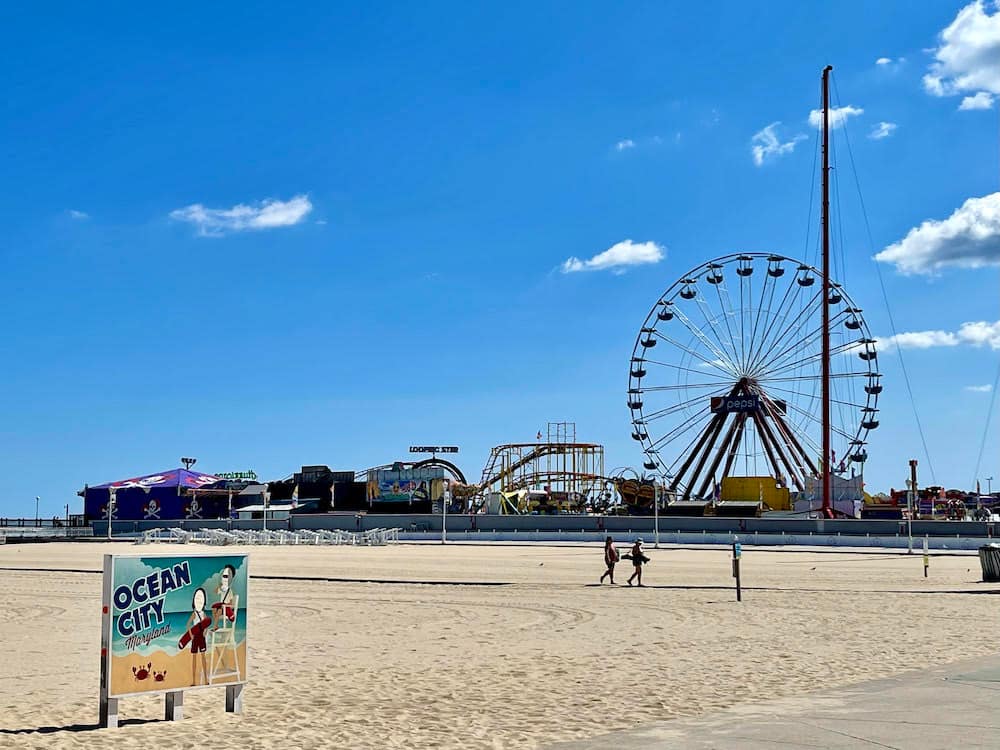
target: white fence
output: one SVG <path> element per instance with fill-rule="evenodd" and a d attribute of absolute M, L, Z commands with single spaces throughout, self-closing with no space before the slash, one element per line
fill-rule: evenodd
<path fill-rule="evenodd" d="M 190 543 L 216 545 L 323 545 L 382 546 L 399 541 L 400 528 L 381 528 L 358 532 L 338 530 L 302 530 L 298 531 L 278 530 L 235 530 L 207 529 L 187 530 L 174 527 L 167 529 L 153 529 L 142 532 L 135 544 L 176 543 L 185 544 Z"/>

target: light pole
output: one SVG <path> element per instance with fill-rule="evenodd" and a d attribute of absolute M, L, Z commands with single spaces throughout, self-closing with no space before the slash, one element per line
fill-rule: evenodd
<path fill-rule="evenodd" d="M 654 489 L 654 548 L 659 549 L 659 538 L 658 515 L 658 511 L 660 499 L 660 486 L 658 481 L 655 480 Z"/>
<path fill-rule="evenodd" d="M 988 484 L 988 495 L 991 495 L 991 482 L 993 481 L 993 477 L 991 476 L 986 478 L 986 480 Z"/>
<path fill-rule="evenodd" d="M 108 513 L 108 540 L 112 540 L 112 522 L 115 503 L 116 505 L 116 488 L 112 488 L 109 490 Z"/>
<path fill-rule="evenodd" d="M 442 528 L 441 543 L 444 544 L 446 543 L 447 506 L 451 496 L 450 485 L 450 479 L 446 478 L 442 498 Z"/>
<path fill-rule="evenodd" d="M 36 495 L 35 499 L 36 505 L 36 526 L 40 525 L 39 510 L 39 505 L 40 497 Z"/>

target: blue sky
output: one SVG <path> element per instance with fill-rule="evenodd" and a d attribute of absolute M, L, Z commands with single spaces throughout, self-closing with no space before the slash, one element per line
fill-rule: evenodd
<path fill-rule="evenodd" d="M 1000 347 L 998 290 L 1000 231 L 997 106 L 1000 17 L 991 3 L 550 4 L 534 2 L 488 5 L 445 3 L 320 4 L 292 9 L 261 3 L 182 5 L 152 11 L 132 5 L 5 10 L 0 32 L 6 110 L 0 121 L 3 341 L 0 468 L 6 478 L 0 515 L 31 515 L 38 494 L 43 516 L 82 506 L 73 493 L 82 486 L 173 467 L 181 455 L 197 455 L 201 471 L 254 470 L 277 479 L 310 462 L 355 470 L 403 457 L 411 443 L 459 444 L 462 468 L 477 477 L 491 445 L 533 438 L 547 421 L 574 420 L 580 438 L 606 444 L 608 467 L 640 464 L 625 403 L 629 357 L 641 322 L 660 294 L 688 268 L 737 249 L 805 256 L 815 132 L 806 120 L 819 103 L 819 71 L 833 63 L 838 105 L 864 110 L 846 121 L 871 225 L 869 244 L 842 145 L 838 153 L 846 285 L 879 338 L 891 334 L 872 256 L 932 221 L 880 263 L 898 333 L 917 333 L 904 351 L 938 483 L 970 488 L 991 393 L 966 389 L 993 383 Z M 921 479 L 930 481 L 894 349 L 881 356 L 886 389 L 866 471 L 871 490 L 901 486 L 909 457 L 921 459 Z M 567 259 L 589 260 L 626 239 L 659 247 L 662 260 L 564 273 Z M 994 419 L 980 476 L 1000 475 L 998 421 Z M 753 145 L 769 147 L 755 164 Z"/>

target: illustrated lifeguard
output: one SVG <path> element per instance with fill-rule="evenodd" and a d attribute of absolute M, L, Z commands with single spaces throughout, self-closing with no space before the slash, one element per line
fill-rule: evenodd
<path fill-rule="evenodd" d="M 220 622 L 223 616 L 231 623 L 235 620 L 236 613 L 234 607 L 235 600 L 232 585 L 235 574 L 235 568 L 231 565 L 226 565 L 220 575 L 220 583 L 215 592 L 220 599 L 212 605 L 213 614 L 212 631 L 218 631 Z"/>
<path fill-rule="evenodd" d="M 192 656 L 192 685 L 203 684 L 207 679 L 208 673 L 206 631 L 211 624 L 211 619 L 204 614 L 207 598 L 205 590 L 199 587 L 194 593 L 192 599 L 192 612 L 187 621 L 187 629 L 178 642 L 178 648 L 182 650 L 190 644 L 190 648 Z M 200 655 L 200 680 L 199 677 L 199 653 Z"/>

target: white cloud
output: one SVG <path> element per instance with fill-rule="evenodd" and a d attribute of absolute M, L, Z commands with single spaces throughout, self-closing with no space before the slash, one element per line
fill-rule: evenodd
<path fill-rule="evenodd" d="M 943 267 L 952 266 L 967 268 L 1000 265 L 1000 191 L 980 198 L 970 198 L 946 220 L 926 220 L 918 227 L 912 228 L 903 239 L 887 247 L 874 257 L 877 261 L 894 263 L 898 271 L 906 274 L 917 273 L 931 273 Z"/>
<path fill-rule="evenodd" d="M 978 346 L 986 345 L 995 350 L 1000 349 L 1000 319 L 994 323 L 990 323 L 983 321 L 962 323 L 957 335 L 963 342 Z"/>
<path fill-rule="evenodd" d="M 970 392 L 981 393 L 990 393 L 992 390 L 992 384 L 986 384 L 984 385 L 967 386 L 963 389 Z"/>
<path fill-rule="evenodd" d="M 193 224 L 198 228 L 198 234 L 205 236 L 221 236 L 229 232 L 267 229 L 294 225 L 302 221 L 312 210 L 313 206 L 306 195 L 297 195 L 287 201 L 271 199 L 252 205 L 240 204 L 228 209 L 210 209 L 201 204 L 193 204 L 169 213 L 172 219 Z"/>
<path fill-rule="evenodd" d="M 898 346 L 905 349 L 924 349 L 940 347 L 953 347 L 961 345 L 970 345 L 976 347 L 988 346 L 995 350 L 1000 350 L 1000 319 L 994 323 L 980 321 L 963 323 L 956 332 L 937 330 L 906 332 L 891 336 L 876 339 L 877 349 L 884 351 L 894 349 Z"/>
<path fill-rule="evenodd" d="M 874 126 L 868 136 L 870 139 L 879 140 L 889 137 L 898 127 L 896 123 L 888 122 L 883 121 Z"/>
<path fill-rule="evenodd" d="M 977 110 L 986 110 L 991 109 L 994 103 L 994 95 L 985 91 L 981 91 L 973 95 L 964 97 L 961 102 L 958 108 L 960 111 Z"/>
<path fill-rule="evenodd" d="M 636 243 L 631 240 L 627 239 L 587 260 L 571 257 L 562 264 L 561 269 L 563 273 L 569 273 L 582 271 L 615 270 L 620 273 L 624 267 L 656 263 L 664 258 L 664 248 L 654 242 L 648 242 Z"/>
<path fill-rule="evenodd" d="M 862 115 L 865 109 L 848 105 L 842 107 L 834 107 L 830 108 L 830 128 L 836 128 L 842 126 L 849 117 Z M 810 111 L 808 119 L 809 124 L 814 128 L 818 128 L 822 127 L 823 119 L 823 111 L 820 109 L 815 109 Z"/>
<path fill-rule="evenodd" d="M 959 345 L 959 339 L 954 333 L 938 330 L 915 332 L 906 332 L 887 337 L 881 337 L 876 340 L 878 350 L 895 349 L 897 345 L 904 349 L 923 349 L 946 346 L 950 347 Z"/>
<path fill-rule="evenodd" d="M 629 149 L 634 148 L 636 144 L 633 140 L 629 139 L 623 139 L 615 144 L 615 149 L 620 152 Z"/>
<path fill-rule="evenodd" d="M 807 137 L 803 135 L 796 135 L 789 141 L 782 143 L 777 134 L 777 126 L 781 124 L 780 121 L 776 121 L 754 134 L 751 140 L 751 153 L 755 165 L 760 166 L 765 162 L 776 158 L 793 151 L 797 143 Z"/>
<path fill-rule="evenodd" d="M 939 46 L 933 50 L 935 59 L 923 79 L 925 90 L 934 96 L 946 96 L 969 92 L 989 92 L 1000 95 L 1000 12 L 995 2 L 988 5 L 982 0 L 976 0 L 961 9 L 951 24 L 939 34 Z M 993 9 L 993 14 L 988 13 L 989 6 Z"/>
<path fill-rule="evenodd" d="M 881 66 L 890 64 L 892 62 L 891 58 L 885 57 L 879 57 L 874 63 Z"/>
<path fill-rule="evenodd" d="M 78 210 L 70 209 L 67 213 L 71 218 L 79 220 L 85 220 L 90 218 L 88 213 Z"/>

